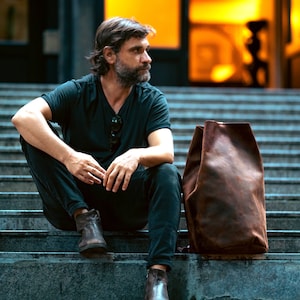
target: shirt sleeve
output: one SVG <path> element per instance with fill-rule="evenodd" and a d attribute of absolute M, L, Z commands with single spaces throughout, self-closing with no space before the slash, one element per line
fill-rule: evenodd
<path fill-rule="evenodd" d="M 79 93 L 77 85 L 74 81 L 69 81 L 57 87 L 57 88 L 52 91 L 48 93 L 42 94 L 42 98 L 47 102 L 51 110 L 52 114 L 52 120 L 50 121 L 56 122 L 62 126 L 68 120 L 72 106 L 78 98 Z"/>
<path fill-rule="evenodd" d="M 171 128 L 169 113 L 169 109 L 168 104 L 166 98 L 163 94 L 161 94 L 157 97 L 156 97 L 152 104 L 152 106 L 150 112 L 146 130 L 147 136 L 152 132 L 159 129 L 166 128 Z"/>

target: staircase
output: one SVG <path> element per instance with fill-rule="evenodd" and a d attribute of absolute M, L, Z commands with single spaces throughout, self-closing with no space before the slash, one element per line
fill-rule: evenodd
<path fill-rule="evenodd" d="M 300 298 L 300 92 L 295 90 L 269 90 L 255 89 L 162 87 L 169 101 L 175 144 L 175 163 L 183 174 L 187 151 L 196 124 L 203 124 L 206 119 L 231 122 L 246 121 L 250 122 L 260 148 L 264 163 L 265 176 L 269 253 L 249 259 L 209 259 L 196 254 L 176 253 L 174 270 L 169 274 L 169 292 L 171 300 L 230 299 L 243 299 L 296 300 Z M 75 299 L 133 300 L 143 298 L 145 279 L 145 260 L 147 253 L 147 231 L 122 233 L 116 232 L 106 232 L 106 239 L 110 248 L 109 253 L 100 258 L 90 260 L 81 257 L 76 250 L 79 236 L 76 232 L 66 232 L 55 229 L 44 218 L 41 208 L 41 201 L 37 192 L 18 142 L 18 134 L 9 120 L 19 107 L 48 90 L 52 89 L 55 85 L 15 84 L 0 83 L 0 299 L 44 299 Z M 177 246 L 187 246 L 188 238 L 183 210 Z"/>

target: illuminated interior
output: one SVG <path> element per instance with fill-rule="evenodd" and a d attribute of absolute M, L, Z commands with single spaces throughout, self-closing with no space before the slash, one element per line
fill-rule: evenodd
<path fill-rule="evenodd" d="M 291 0 L 291 21 L 290 19 L 291 25 L 291 29 L 290 27 L 291 33 L 291 38 L 290 42 L 286 47 L 286 56 L 289 57 L 293 57 L 294 55 L 298 55 L 300 52 L 300 1 L 298 0 Z"/>
<path fill-rule="evenodd" d="M 251 53 L 246 49 L 245 44 L 252 34 L 245 25 L 249 21 L 264 19 L 269 20 L 272 18 L 272 5 L 271 1 L 257 0 L 190 0 L 189 13 L 190 30 L 189 43 L 189 78 L 190 82 L 213 82 L 218 83 L 225 82 L 241 84 L 251 84 L 250 74 L 244 73 L 243 64 L 251 64 L 252 60 Z M 262 32 L 259 37 L 261 41 L 261 48 L 259 53 L 260 59 L 266 59 L 268 55 L 267 36 L 266 32 Z"/>
<path fill-rule="evenodd" d="M 274 17 L 276 0 L 269 1 L 261 0 L 188 0 L 188 17 L 189 24 L 188 35 L 188 74 L 189 82 L 196 85 L 217 84 L 251 86 L 255 77 L 261 86 L 268 86 L 267 74 L 269 67 L 273 66 L 274 48 L 273 44 L 275 23 Z M 142 23 L 151 25 L 157 30 L 157 34 L 150 42 L 153 48 L 181 50 L 181 43 L 180 21 L 181 19 L 181 0 L 153 0 L 145 5 L 139 0 L 128 0 L 123 2 L 114 0 L 104 0 L 105 19 L 115 16 L 133 17 Z M 291 6 L 291 42 L 285 46 L 286 57 L 292 57 L 299 54 L 300 50 L 300 0 L 290 0 Z M 266 26 L 258 31 L 257 35 L 250 30 L 246 25 L 249 21 L 259 21 L 266 21 Z M 265 63 L 264 70 L 257 70 L 255 74 L 251 70 L 251 64 L 254 65 L 257 59 Z M 260 44 L 259 51 L 254 54 L 249 45 L 253 38 L 258 38 Z M 270 67 L 271 72 L 275 70 Z"/>
<path fill-rule="evenodd" d="M 139 0 L 129 0 L 123 1 L 105 0 L 105 19 L 117 16 L 133 18 L 143 24 L 148 24 L 155 28 L 156 32 L 155 37 L 151 38 L 150 43 L 152 48 L 171 48 L 176 49 L 180 47 L 180 0 L 153 0 L 143 3 Z"/>
<path fill-rule="evenodd" d="M 261 12 L 262 4 L 266 2 L 270 2 L 272 1 L 258 0 L 190 0 L 189 15 L 189 19 L 191 23 L 203 22 L 206 23 L 218 23 L 222 24 L 226 23 L 233 24 L 242 24 L 246 23 L 250 19 L 259 19 L 261 16 Z"/>
<path fill-rule="evenodd" d="M 28 42 L 28 0 L 0 0 L 0 41 L 11 42 Z"/>
<path fill-rule="evenodd" d="M 297 42 L 298 45 L 300 45 L 300 1 L 298 0 L 292 0 L 291 3 L 291 32 L 292 40 L 293 42 Z"/>

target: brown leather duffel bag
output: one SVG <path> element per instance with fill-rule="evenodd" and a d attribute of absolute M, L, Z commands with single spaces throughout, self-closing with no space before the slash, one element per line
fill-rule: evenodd
<path fill-rule="evenodd" d="M 184 203 L 189 234 L 190 252 L 205 254 L 253 254 L 264 253 L 268 251 L 268 245 L 266 225 L 264 174 L 262 158 L 253 133 L 249 123 L 224 123 L 213 121 L 206 121 L 204 126 L 196 126 L 189 150 L 183 177 L 183 187 Z"/>

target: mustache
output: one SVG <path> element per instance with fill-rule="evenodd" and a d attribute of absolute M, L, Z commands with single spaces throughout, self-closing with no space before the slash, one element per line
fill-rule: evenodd
<path fill-rule="evenodd" d="M 148 70 L 148 72 L 151 68 L 151 64 L 144 64 L 143 66 L 138 68 L 138 70 Z"/>

